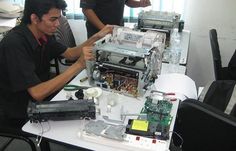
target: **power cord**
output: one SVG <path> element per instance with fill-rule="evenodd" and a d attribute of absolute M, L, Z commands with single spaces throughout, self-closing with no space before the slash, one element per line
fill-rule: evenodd
<path fill-rule="evenodd" d="M 42 124 L 42 122 L 39 122 L 41 128 L 41 132 L 37 135 L 36 139 L 37 145 L 37 147 L 40 147 L 40 144 L 42 140 L 42 137 L 44 133 L 49 131 L 51 128 L 51 126 L 49 122 L 47 120 L 48 125 L 48 129 L 46 130 L 44 130 L 44 128 Z"/>
<path fill-rule="evenodd" d="M 79 130 L 80 129 L 78 133 L 78 137 L 80 138 L 83 138 L 83 132 L 85 128 L 86 123 L 86 119 L 87 121 L 92 119 L 89 117 L 85 117 L 82 119 L 81 119 L 80 123 L 81 122 L 80 126 Z"/>
<path fill-rule="evenodd" d="M 172 148 L 171 151 L 182 151 L 182 146 L 184 142 L 183 137 L 182 139 L 181 135 L 174 131 L 169 131 L 169 134 L 172 133 L 176 135 L 177 137 L 178 135 L 178 139 L 179 138 L 181 142 L 179 143 L 182 143 L 178 146 L 177 146 L 172 142 L 173 143 L 171 147 Z M 172 137 L 173 137 L 173 136 L 172 135 Z"/>

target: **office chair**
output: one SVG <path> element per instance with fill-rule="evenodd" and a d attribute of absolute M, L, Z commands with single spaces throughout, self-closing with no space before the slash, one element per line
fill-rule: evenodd
<path fill-rule="evenodd" d="M 220 52 L 218 41 L 217 33 L 216 29 L 211 29 L 209 32 L 211 48 L 212 48 L 213 63 L 214 67 L 215 80 L 225 80 L 230 79 L 228 72 L 228 68 L 226 67 L 222 67 L 221 57 Z"/>
<path fill-rule="evenodd" d="M 199 101 L 203 101 L 202 102 L 214 107 L 223 112 L 231 112 L 231 110 L 230 109 L 234 107 L 229 105 L 233 104 L 231 105 L 236 104 L 235 96 L 236 92 L 235 89 L 236 81 L 232 80 L 217 80 L 207 84 L 202 91 L 202 92 L 199 97 Z M 228 107 L 229 106 L 231 107 Z"/>
<path fill-rule="evenodd" d="M 55 33 L 54 34 L 55 39 L 62 44 L 68 47 L 74 47 L 76 46 L 75 39 L 69 24 L 68 21 L 65 16 L 61 16 L 59 20 L 60 25 L 58 27 Z M 68 66 L 72 65 L 76 60 L 69 60 L 62 57 L 59 57 L 54 59 L 54 63 L 51 63 L 51 67 L 55 67 L 56 73 L 58 76 L 60 73 L 59 66 L 58 62 L 59 62 L 63 65 Z"/>
<path fill-rule="evenodd" d="M 0 147 L 0 151 L 4 151 L 8 149 L 7 148 L 10 146 L 14 139 L 15 140 L 21 140 L 28 144 L 31 150 L 32 151 L 36 151 L 36 148 L 34 142 L 29 138 L 20 133 L 18 133 L 9 129 L 8 128 L 5 132 L 1 127 L 0 136 L 8 139 L 3 143 L 2 143 Z"/>
<path fill-rule="evenodd" d="M 65 16 L 61 16 L 60 20 L 59 18 L 60 25 L 57 29 L 56 33 L 54 35 L 57 41 L 68 47 L 75 47 L 76 45 L 75 39 L 69 24 L 67 18 Z M 73 62 L 74 64 L 74 60 L 67 60 L 62 58 L 58 58 L 58 61 L 62 64 L 68 66 L 70 66 Z"/>
<path fill-rule="evenodd" d="M 76 45 L 75 39 L 69 24 L 67 18 L 65 16 L 61 16 L 59 19 L 60 26 L 59 24 L 59 26 L 54 34 L 55 39 L 62 44 L 68 47 L 75 47 Z M 68 66 L 72 65 L 76 60 L 69 60 L 62 57 L 59 57 L 54 59 L 54 63 L 51 63 L 51 67 L 55 67 L 56 73 L 58 76 L 60 72 L 59 70 L 59 66 L 58 62 L 59 62 L 63 65 Z"/>
<path fill-rule="evenodd" d="M 5 142 L 0 144 L 0 151 L 3 151 L 8 150 L 8 149 L 14 140 L 20 140 L 28 144 L 31 151 L 37 151 L 35 143 L 29 138 L 31 138 L 36 140 L 37 137 L 35 135 L 27 133 L 15 128 L 9 127 L 7 127 L 0 125 L 0 137 L 2 137 L 6 138 L 6 140 Z M 41 151 L 49 151 L 51 150 L 50 147 L 48 140 L 44 138 L 42 138 L 39 144 L 37 144 Z"/>
<path fill-rule="evenodd" d="M 65 16 L 61 16 L 59 20 L 60 25 L 59 26 L 57 29 L 55 34 L 54 35 L 57 41 L 63 44 L 68 47 L 74 47 L 76 46 L 75 39 L 69 24 L 67 18 Z"/>
<path fill-rule="evenodd" d="M 236 117 L 226 114 L 210 105 L 201 102 L 196 100 L 191 99 L 187 99 L 180 104 L 177 115 L 174 131 L 182 137 L 183 141 L 173 134 L 173 141 L 177 146 L 182 144 L 182 151 L 209 151 L 213 150 L 216 151 L 220 151 L 224 150 L 231 151 L 235 150 L 236 146 L 235 140 L 236 136 Z"/>
<path fill-rule="evenodd" d="M 235 49 L 234 53 L 231 58 L 228 65 L 228 71 L 230 76 L 232 80 L 236 80 L 236 51 Z"/>

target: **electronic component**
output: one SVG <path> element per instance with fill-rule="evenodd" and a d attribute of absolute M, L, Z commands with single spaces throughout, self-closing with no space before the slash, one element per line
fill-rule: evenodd
<path fill-rule="evenodd" d="M 89 79 L 89 83 L 94 86 L 100 87 L 106 90 L 112 90 L 126 94 L 132 96 L 142 96 L 149 85 L 154 82 L 161 70 L 162 54 L 164 50 L 165 40 L 165 34 L 152 31 L 143 32 L 135 31 L 131 29 L 117 26 L 113 30 L 113 35 L 107 35 L 102 39 L 96 42 L 94 47 L 95 61 L 86 61 L 87 74 Z"/>
<path fill-rule="evenodd" d="M 126 127 L 126 132 L 127 134 L 131 134 L 160 139 L 165 140 L 169 138 L 169 128 L 172 120 L 172 116 L 170 114 L 172 108 L 172 104 L 170 101 L 166 100 L 157 100 L 150 98 L 152 97 L 147 97 L 144 108 L 142 109 L 141 114 L 146 114 L 146 118 L 145 120 L 142 116 L 142 120 L 138 119 L 139 120 L 131 119 L 130 119 Z"/>
<path fill-rule="evenodd" d="M 164 12 L 151 10 L 149 11 L 141 11 L 138 16 L 138 27 L 141 28 L 148 28 L 165 29 L 172 29 L 176 27 L 178 27 L 178 23 L 180 20 L 181 15 L 173 12 Z"/>
<path fill-rule="evenodd" d="M 83 82 L 87 80 L 89 78 L 87 77 L 80 79 L 80 82 Z"/>
<path fill-rule="evenodd" d="M 106 138 L 113 139 L 119 141 L 123 141 L 123 135 L 125 130 L 125 126 L 121 125 L 115 125 L 106 123 L 103 121 L 100 120 L 96 121 L 90 121 L 85 125 L 84 130 L 85 134 L 90 135 L 101 136 Z"/>
<path fill-rule="evenodd" d="M 79 89 L 79 90 L 75 92 L 75 95 L 77 99 L 84 99 L 84 96 L 83 89 Z"/>
<path fill-rule="evenodd" d="M 166 150 L 166 146 L 168 145 L 167 141 L 160 140 L 152 138 L 150 138 L 134 135 L 128 134 L 124 134 L 124 135 L 121 141 L 113 139 L 109 139 L 105 137 L 103 137 L 88 133 L 82 133 L 82 138 L 80 132 L 78 132 L 78 136 L 87 141 L 106 146 L 111 146 L 109 147 L 115 148 L 119 150 L 146 151 L 153 151 Z M 100 127 L 99 130 L 100 132 Z"/>
<path fill-rule="evenodd" d="M 180 20 L 181 15 L 173 12 L 167 12 L 155 11 L 151 10 L 149 11 L 141 11 L 138 16 L 138 29 L 145 30 L 155 30 L 166 33 L 166 46 L 169 46 L 170 38 L 170 36 L 174 28 L 178 28 L 178 27 Z"/>
<path fill-rule="evenodd" d="M 67 101 L 54 101 L 46 102 L 34 103 L 30 103 L 28 106 L 28 116 L 30 120 L 30 122 L 36 122 L 34 123 L 50 120 L 67 120 L 80 119 L 87 118 L 94 119 L 96 118 L 96 114 L 95 105 L 93 100 L 69 100 L 71 101 L 65 100 Z"/>
<path fill-rule="evenodd" d="M 155 138 L 156 127 L 157 126 L 152 123 L 146 120 L 139 120 L 133 119 L 129 119 L 128 123 L 126 127 L 126 133 L 128 134 L 132 134 L 142 136 L 152 137 Z"/>
<path fill-rule="evenodd" d="M 168 100 L 157 100 L 150 97 L 147 97 L 144 107 L 141 112 L 143 114 L 147 113 L 147 121 L 148 121 L 153 124 L 156 125 L 156 131 L 155 136 L 156 134 L 159 139 L 168 139 L 169 137 L 169 130 L 172 119 L 172 117 L 170 114 L 173 104 Z"/>
<path fill-rule="evenodd" d="M 127 147 L 131 148 L 136 151 L 155 151 L 166 150 L 166 148 L 167 142 L 162 140 L 159 140 L 155 138 L 149 138 L 135 135 L 127 134 L 126 134 L 124 138 L 127 144 Z"/>

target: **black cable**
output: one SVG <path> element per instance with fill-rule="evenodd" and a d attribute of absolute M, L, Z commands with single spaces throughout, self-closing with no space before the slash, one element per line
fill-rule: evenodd
<path fill-rule="evenodd" d="M 178 137 L 179 139 L 180 137 L 181 143 L 179 146 L 180 149 L 182 149 L 182 146 L 184 142 L 183 137 L 182 139 L 181 135 L 174 131 L 169 131 L 169 134 L 172 133 L 177 135 Z"/>

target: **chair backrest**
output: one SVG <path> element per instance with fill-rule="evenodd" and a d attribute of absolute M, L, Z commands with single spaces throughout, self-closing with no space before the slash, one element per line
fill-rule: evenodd
<path fill-rule="evenodd" d="M 67 18 L 65 16 L 61 16 L 59 20 L 60 25 L 59 26 L 54 34 L 56 40 L 64 45 L 68 47 L 75 47 L 76 45 L 75 39 L 72 31 L 68 22 Z M 55 59 L 55 62 L 59 61 L 62 64 L 67 66 L 71 65 L 74 61 L 72 59 L 72 61 L 65 59 L 61 58 L 63 57 L 58 57 L 60 58 Z M 58 68 L 56 67 L 56 70 L 59 70 L 59 66 Z M 57 66 L 59 65 L 55 65 Z"/>
<path fill-rule="evenodd" d="M 1 136 L 5 138 L 9 138 L 9 139 L 0 145 L 0 150 L 2 151 L 7 150 L 7 149 L 11 144 L 13 140 L 20 140 L 28 144 L 31 150 L 32 151 L 36 151 L 36 147 L 33 141 L 29 138 L 25 136 L 18 134 L 14 134 L 2 132 L 0 132 L 0 136 Z"/>
<path fill-rule="evenodd" d="M 174 131 L 179 134 L 183 138 L 183 142 L 175 136 L 173 136 L 174 141 L 175 145 L 184 143 L 182 146 L 183 150 L 200 151 L 219 150 L 231 150 L 229 151 L 235 150 L 236 146 L 235 140 L 236 136 L 236 118 L 227 114 L 225 114 L 221 111 L 209 105 L 196 100 L 189 99 L 182 102 L 179 107 L 176 121 Z"/>
<path fill-rule="evenodd" d="M 217 81 L 210 82 L 206 85 L 205 86 L 201 93 L 199 97 L 199 101 L 200 101 L 207 104 L 212 106 L 220 110 L 225 113 L 229 114 L 234 115 L 236 116 L 236 114 L 234 113 L 236 109 L 236 106 L 233 105 L 236 104 L 236 81 L 234 80 L 215 80 Z"/>
<path fill-rule="evenodd" d="M 220 51 L 218 41 L 217 33 L 216 29 L 212 29 L 209 31 L 210 41 L 210 42 L 212 50 L 213 62 L 214 68 L 215 78 L 216 80 L 221 79 L 221 75 L 222 65 Z"/>
<path fill-rule="evenodd" d="M 67 18 L 65 16 L 61 16 L 59 20 L 60 24 L 58 28 L 57 29 L 56 33 L 54 34 L 57 41 L 68 47 L 74 47 L 76 46 L 75 39 L 69 24 Z"/>

